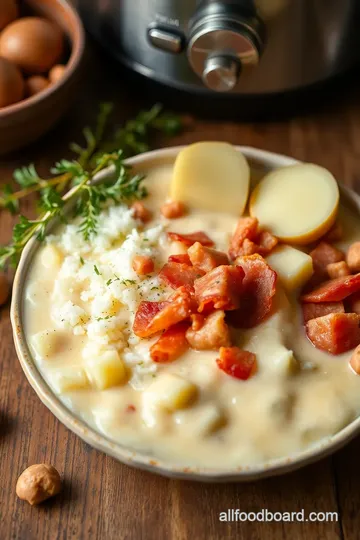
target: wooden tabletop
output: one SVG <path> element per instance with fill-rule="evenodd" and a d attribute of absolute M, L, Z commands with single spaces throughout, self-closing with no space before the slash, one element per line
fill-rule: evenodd
<path fill-rule="evenodd" d="M 235 538 L 247 540 L 358 539 L 360 496 L 358 480 L 360 476 L 360 439 L 356 440 L 332 457 L 289 475 L 249 484 L 204 485 L 197 483 L 171 480 L 132 469 L 93 449 L 65 428 L 42 404 L 26 380 L 16 356 L 12 340 L 8 305 L 0 313 L 0 540 L 79 540 L 143 539 L 148 540 L 204 540 Z M 286 154 L 326 166 L 342 181 L 360 191 L 360 84 L 355 82 L 343 92 L 333 94 L 322 109 L 309 115 L 271 123 L 238 123 L 197 120 L 191 130 L 171 140 L 158 141 L 164 145 L 180 144 L 205 139 L 215 139 L 253 146 Z M 53 162 L 67 155 L 68 142 L 79 139 L 82 127 L 94 119 L 98 101 L 108 100 L 116 102 L 115 121 L 130 117 L 138 108 L 156 99 L 155 95 L 140 96 L 141 88 L 128 85 L 126 75 L 109 62 L 99 61 L 98 56 L 90 55 L 83 89 L 76 103 L 58 127 L 31 147 L 7 158 L 0 158 L 0 182 L 8 182 L 15 167 L 34 162 L 42 173 L 48 171 Z M 39 507 L 32 507 L 16 498 L 15 489 L 17 477 L 31 463 L 51 462 L 65 479 L 62 494 Z M 339 522 L 261 523 L 219 522 L 219 514 L 228 509 L 238 509 L 245 512 L 257 512 L 264 509 L 274 512 L 298 512 L 304 509 L 305 517 L 311 512 L 338 512 Z M 4 243 L 9 240 L 14 220 L 3 212 L 0 216 L 0 241 Z M 24 213 L 30 210 L 28 204 L 23 207 Z"/>

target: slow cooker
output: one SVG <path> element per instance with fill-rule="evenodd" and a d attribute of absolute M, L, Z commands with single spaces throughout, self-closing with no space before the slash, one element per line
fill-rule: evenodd
<path fill-rule="evenodd" d="M 87 28 L 105 47 L 113 55 L 133 70 L 146 77 L 177 89 L 199 94 L 265 95 L 302 88 L 324 80 L 347 69 L 357 61 L 360 55 L 360 2 L 353 0 L 206 0 L 77 0 L 76 4 Z"/>

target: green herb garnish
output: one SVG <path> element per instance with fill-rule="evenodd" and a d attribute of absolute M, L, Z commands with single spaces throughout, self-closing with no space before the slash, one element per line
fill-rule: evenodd
<path fill-rule="evenodd" d="M 97 231 L 99 213 L 109 201 L 130 203 L 146 196 L 146 191 L 142 184 L 144 177 L 140 175 L 132 175 L 130 168 L 123 162 L 127 157 L 149 150 L 148 138 L 154 129 L 170 135 L 179 131 L 181 127 L 180 119 L 175 116 L 163 113 L 160 105 L 156 105 L 149 110 L 140 112 L 135 119 L 127 122 L 124 127 L 118 128 L 110 139 L 106 139 L 107 124 L 113 109 L 112 104 L 104 103 L 100 107 L 95 129 L 86 127 L 83 131 L 85 147 L 72 143 L 70 149 L 77 154 L 77 159 L 71 160 L 64 159 L 56 163 L 51 170 L 52 178 L 41 178 L 33 164 L 16 170 L 13 175 L 15 183 L 22 188 L 14 192 L 11 186 L 5 185 L 0 196 L 0 207 L 14 213 L 19 212 L 19 201 L 35 192 L 39 194 L 40 215 L 35 219 L 31 220 L 20 214 L 19 221 L 14 227 L 12 241 L 8 245 L 0 246 L 0 269 L 9 264 L 16 266 L 23 249 L 29 240 L 34 236 L 40 241 L 44 239 L 49 222 L 55 218 L 65 221 L 64 206 L 66 202 L 76 199 L 75 214 L 81 218 L 79 228 L 85 240 L 89 240 Z M 97 184 L 92 183 L 94 176 L 111 165 L 115 173 L 110 180 Z"/>

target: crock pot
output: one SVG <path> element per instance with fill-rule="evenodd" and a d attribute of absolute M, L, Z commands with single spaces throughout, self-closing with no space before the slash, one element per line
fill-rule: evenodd
<path fill-rule="evenodd" d="M 112 54 L 129 67 L 144 76 L 180 90 L 201 94 L 211 93 L 248 95 L 271 94 L 302 88 L 324 80 L 349 68 L 360 58 L 360 3 L 355 0 L 204 0 L 76 0 L 76 4 L 87 28 Z"/>

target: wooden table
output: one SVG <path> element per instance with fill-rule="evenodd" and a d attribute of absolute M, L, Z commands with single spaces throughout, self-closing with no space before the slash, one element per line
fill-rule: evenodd
<path fill-rule="evenodd" d="M 204 485 L 167 479 L 129 468 L 93 449 L 67 430 L 42 404 L 26 380 L 17 360 L 12 341 L 8 307 L 4 307 L 0 316 L 0 540 L 65 540 L 76 539 L 93 540 L 137 539 L 156 540 L 205 540 L 225 538 L 237 538 L 247 540 L 358 539 L 360 495 L 358 485 L 360 474 L 360 439 L 356 440 L 334 456 L 287 476 L 250 484 Z M 339 97 L 336 93 L 325 109 L 309 116 L 280 122 L 249 124 L 223 122 L 197 121 L 192 130 L 172 140 L 163 140 L 164 145 L 180 144 L 205 139 L 221 139 L 232 143 L 251 145 L 325 165 L 343 182 L 360 190 L 360 83 L 356 83 Z M 0 178 L 2 182 L 10 180 L 14 167 L 32 162 L 38 165 L 40 172 L 48 171 L 53 162 L 66 155 L 69 141 L 78 140 L 83 126 L 94 118 L 97 103 L 102 100 L 112 100 L 117 104 L 116 120 L 127 118 L 146 102 L 155 101 L 155 96 L 138 97 L 126 84 L 125 76 L 115 69 L 113 62 L 100 62 L 92 55 L 88 64 L 90 69 L 83 92 L 61 125 L 32 147 L 6 159 L 0 158 Z M 65 479 L 62 495 L 35 509 L 16 498 L 15 489 L 17 477 L 29 464 L 50 461 Z M 306 515 L 310 512 L 339 512 L 339 522 L 263 523 L 227 523 L 219 521 L 219 513 L 230 508 L 256 512 L 262 509 L 279 512 L 304 510 Z M 0 240 L 4 243 L 9 239 L 14 220 L 3 212 L 0 217 Z M 29 212 L 29 203 L 22 211 Z"/>

